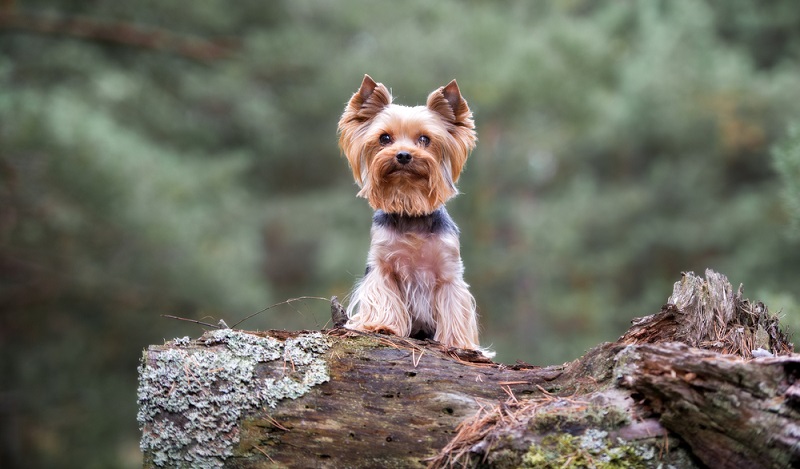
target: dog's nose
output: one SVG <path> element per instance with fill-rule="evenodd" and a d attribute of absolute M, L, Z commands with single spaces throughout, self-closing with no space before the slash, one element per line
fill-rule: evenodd
<path fill-rule="evenodd" d="M 410 153 L 405 151 L 400 151 L 402 152 L 397 153 L 396 158 L 398 162 L 399 163 L 403 165 L 407 164 L 411 161 L 412 157 Z"/>

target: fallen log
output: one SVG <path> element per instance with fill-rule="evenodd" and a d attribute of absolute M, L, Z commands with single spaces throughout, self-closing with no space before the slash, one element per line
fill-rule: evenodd
<path fill-rule="evenodd" d="M 792 346 L 763 305 L 752 305 L 719 274 L 707 271 L 705 280 L 686 273 L 660 313 L 639 320 L 616 342 L 599 345 L 574 362 L 550 367 L 496 365 L 478 353 L 445 347 L 438 343 L 345 330 L 248 332 L 229 329 L 210 330 L 198 339 L 181 338 L 145 350 L 139 372 L 139 416 L 145 467 L 570 467 L 792 467 L 800 462 L 799 385 L 795 385 L 800 356 L 791 354 Z M 334 318 L 341 311 L 333 301 Z"/>

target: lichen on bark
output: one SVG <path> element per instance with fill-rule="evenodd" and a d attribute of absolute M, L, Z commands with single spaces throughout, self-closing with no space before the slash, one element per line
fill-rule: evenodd
<path fill-rule="evenodd" d="M 221 329 L 206 333 L 196 341 L 185 338 L 176 339 L 160 347 L 152 347 L 145 352 L 139 369 L 138 412 L 137 418 L 142 432 L 140 447 L 149 458 L 145 465 L 164 467 L 222 467 L 226 458 L 230 457 L 239 439 L 239 420 L 246 411 L 266 406 L 273 407 L 282 399 L 295 399 L 307 393 L 313 386 L 330 380 L 324 356 L 329 347 L 328 339 L 319 332 L 301 334 L 285 341 L 229 329 Z M 282 373 L 264 373 L 258 365 L 277 360 L 283 361 Z"/>

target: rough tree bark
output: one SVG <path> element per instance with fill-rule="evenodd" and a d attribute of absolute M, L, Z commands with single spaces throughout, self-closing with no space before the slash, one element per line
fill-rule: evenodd
<path fill-rule="evenodd" d="M 617 342 L 601 344 L 577 360 L 557 367 L 499 366 L 472 352 L 443 347 L 436 343 L 336 329 L 318 332 L 247 332 L 228 329 L 212 330 L 196 340 L 185 338 L 147 348 L 140 367 L 139 418 L 146 467 L 369 467 L 690 467 L 798 467 L 800 457 L 800 358 L 765 307 L 742 298 L 741 289 L 735 294 L 725 277 L 707 270 L 705 279 L 686 273 L 660 313 L 640 319 Z"/>

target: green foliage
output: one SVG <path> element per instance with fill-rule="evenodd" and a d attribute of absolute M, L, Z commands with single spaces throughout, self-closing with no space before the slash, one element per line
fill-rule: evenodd
<path fill-rule="evenodd" d="M 773 151 L 774 163 L 783 185 L 783 193 L 784 199 L 791 222 L 791 235 L 796 239 L 800 239 L 800 126 L 795 124 L 790 128 L 788 137 L 777 146 Z"/>
<path fill-rule="evenodd" d="M 19 122 L 37 121 L 37 131 L 11 142 L 23 150 L 21 156 L 10 161 L 12 170 L 22 179 L 17 184 L 38 189 L 27 201 L 35 209 L 47 211 L 49 216 L 43 219 L 23 220 L 31 223 L 20 231 L 19 244 L 48 245 L 56 235 L 70 238 L 76 262 L 66 265 L 74 286 L 89 289 L 104 286 L 109 276 L 146 286 L 152 284 L 185 298 L 195 298 L 209 305 L 228 303 L 230 307 L 250 306 L 266 301 L 263 283 L 259 281 L 257 257 L 251 254 L 259 249 L 258 228 L 259 220 L 253 217 L 252 200 L 236 185 L 246 161 L 234 153 L 210 162 L 157 145 L 65 92 L 39 95 L 24 91 L 14 95 L 14 114 Z M 230 291 L 236 291 L 238 298 L 229 297 Z M 39 151 L 46 154 L 24 154 L 30 151 Z M 17 130 L 12 123 L 10 132 Z"/>
<path fill-rule="evenodd" d="M 391 87 L 399 103 L 419 104 L 430 91 L 455 77 L 474 111 L 480 140 L 448 208 L 461 228 L 466 275 L 480 306 L 484 344 L 493 344 L 501 360 L 550 364 L 574 358 L 599 341 L 616 339 L 633 317 L 657 312 L 683 271 L 714 269 L 764 295 L 769 307 L 797 325 L 800 205 L 800 131 L 785 131 L 800 113 L 800 15 L 793 0 L 771 2 L 686 0 L 621 3 L 568 0 L 556 2 L 350 1 L 199 2 L 151 1 L 129 3 L 40 0 L 15 6 L 30 11 L 114 21 L 232 47 L 231 56 L 203 62 L 191 58 L 164 40 L 146 48 L 95 37 L 0 29 L 0 291 L 3 367 L 3 435 L 14 435 L 1 465 L 92 467 L 138 466 L 134 373 L 141 348 L 163 339 L 201 332 L 195 325 L 161 320 L 160 313 L 231 323 L 272 303 L 302 295 L 344 297 L 364 268 L 371 212 L 360 198 L 336 146 L 336 123 L 344 104 L 366 72 Z M 250 328 L 320 328 L 328 321 L 327 304 L 304 302 L 268 310 L 242 326 Z"/>

